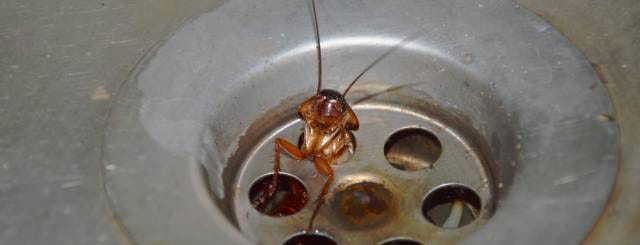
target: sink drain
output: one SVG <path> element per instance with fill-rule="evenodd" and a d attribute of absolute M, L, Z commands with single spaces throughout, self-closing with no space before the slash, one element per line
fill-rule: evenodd
<path fill-rule="evenodd" d="M 588 62 L 563 36 L 542 20 L 507 1 L 356 1 L 321 0 L 318 7 L 323 39 L 324 88 L 342 91 L 354 75 L 394 48 L 363 76 L 347 97 L 361 123 L 353 135 L 358 144 L 335 167 L 335 181 L 315 223 L 316 233 L 340 244 L 379 244 L 400 238 L 427 244 L 574 244 L 588 233 L 606 203 L 617 166 L 618 148 L 615 120 L 603 120 L 597 115 L 615 115 L 607 94 Z M 295 143 L 300 137 L 302 125 L 296 114 L 296 107 L 315 92 L 316 64 L 315 44 L 307 2 L 287 0 L 233 0 L 189 22 L 150 53 L 114 97 L 101 151 L 101 178 L 111 211 L 133 243 L 238 244 L 282 244 L 305 229 L 324 180 L 309 162 L 282 157 L 283 186 L 274 202 L 257 208 L 251 203 L 272 171 L 274 138 L 279 137 Z"/>
<path fill-rule="evenodd" d="M 352 106 L 359 119 L 361 128 L 353 133 L 359 143 L 349 160 L 334 166 L 335 182 L 330 188 L 326 207 L 320 210 L 314 227 L 320 231 L 330 234 L 337 240 L 353 239 L 362 242 L 376 243 L 389 238 L 387 234 L 394 234 L 400 229 L 404 235 L 427 241 L 432 233 L 442 228 L 428 223 L 433 221 L 420 216 L 424 208 L 439 210 L 438 206 L 457 197 L 474 205 L 473 218 L 489 219 L 491 213 L 495 187 L 491 167 L 496 165 L 488 160 L 482 146 L 467 139 L 477 137 L 478 133 L 456 120 L 455 116 L 419 101 L 415 95 L 408 91 L 390 93 L 382 97 L 363 100 Z M 232 164 L 240 167 L 237 171 L 235 185 L 229 187 L 236 192 L 229 200 L 240 228 L 245 231 L 249 231 L 256 237 L 281 238 L 304 229 L 309 221 L 314 205 L 307 205 L 294 214 L 276 218 L 252 207 L 251 192 L 261 180 L 265 180 L 264 175 L 272 172 L 269 162 L 273 160 L 273 143 L 275 138 L 296 139 L 304 124 L 299 119 L 283 121 L 272 128 L 259 127 L 255 129 L 268 131 L 261 133 L 249 131 L 248 135 L 265 135 L 259 139 L 251 140 L 254 144 L 243 145 L 249 150 L 239 150 L 242 157 Z M 312 162 L 305 160 L 298 161 L 283 154 L 281 160 L 281 169 L 302 182 L 306 186 L 309 198 L 316 198 L 324 183 L 324 178 L 318 174 Z M 455 228 L 469 224 L 467 215 L 460 215 Z M 466 199 L 468 195 L 466 186 L 473 187 L 473 199 Z M 456 211 L 450 208 L 451 217 L 457 213 L 466 214 L 463 209 Z M 389 162 L 419 167 L 397 167 Z M 361 92 L 354 91 L 356 97 L 362 96 Z M 428 196 L 423 204 L 423 196 Z"/>

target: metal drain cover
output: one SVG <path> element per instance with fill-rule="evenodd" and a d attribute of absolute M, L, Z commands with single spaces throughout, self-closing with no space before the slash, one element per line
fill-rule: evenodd
<path fill-rule="evenodd" d="M 354 133 L 358 144 L 352 157 L 335 168 L 338 175 L 316 225 L 320 236 L 307 239 L 333 240 L 339 244 L 367 244 L 401 240 L 435 243 L 490 244 L 574 244 L 581 241 L 602 212 L 615 176 L 619 149 L 611 102 L 589 63 L 563 36 L 542 20 L 509 1 L 351 1 L 323 0 L 317 5 L 325 68 L 325 88 L 341 89 L 360 71 L 391 48 L 400 47 L 368 71 L 348 99 L 361 119 L 361 129 Z M 323 178 L 313 176 L 312 164 L 283 159 L 284 171 L 303 182 L 311 200 L 299 212 L 279 218 L 262 215 L 248 204 L 250 184 L 270 172 L 272 161 L 272 138 L 278 136 L 297 143 L 301 123 L 295 120 L 296 106 L 315 91 L 315 50 L 309 6 L 305 0 L 233 0 L 190 21 L 150 53 L 122 87 L 114 101 L 102 149 L 102 175 L 111 208 L 126 237 L 135 243 L 215 244 L 281 244 L 308 237 L 301 234 Z M 467 200 L 465 215 L 477 217 L 458 229 L 445 229 L 428 209 L 441 205 L 438 201 L 424 201 L 433 196 L 445 201 L 451 194 Z M 355 193 L 383 200 L 378 217 L 340 211 L 341 201 Z M 410 138 L 440 151 L 422 152 L 410 149 L 411 144 L 399 143 L 391 148 L 384 145 L 404 136 L 403 130 L 426 130 Z M 401 157 L 415 153 L 423 160 L 414 163 Z M 372 221 L 364 226 L 356 225 L 361 219 Z"/>

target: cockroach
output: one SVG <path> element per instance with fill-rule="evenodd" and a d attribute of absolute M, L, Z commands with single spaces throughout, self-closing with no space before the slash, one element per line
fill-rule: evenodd
<path fill-rule="evenodd" d="M 300 148 L 284 139 L 276 138 L 274 145 L 274 157 L 273 176 L 266 192 L 261 192 L 260 196 L 253 200 L 252 205 L 257 208 L 264 205 L 276 192 L 280 168 L 280 155 L 282 150 L 294 159 L 298 161 L 307 159 L 313 162 L 318 172 L 327 177 L 319 196 L 307 228 L 307 232 L 312 232 L 313 223 L 323 203 L 326 195 L 333 180 L 334 172 L 332 167 L 345 152 L 354 150 L 354 140 L 351 132 L 359 128 L 358 118 L 344 97 L 353 86 L 367 71 L 402 45 L 397 45 L 375 60 L 355 77 L 342 94 L 337 91 L 329 89 L 322 89 L 322 55 L 316 5 L 316 0 L 311 0 L 314 25 L 318 69 L 317 87 L 316 94 L 303 102 L 298 108 L 298 114 L 304 125 L 302 143 Z M 464 205 L 464 201 L 457 199 L 452 202 L 450 213 L 442 226 L 446 228 L 455 228 L 460 226 Z M 417 32 L 403 40 L 401 44 L 417 36 L 421 32 Z"/>
<path fill-rule="evenodd" d="M 273 169 L 273 176 L 272 181 L 267 190 L 251 204 L 255 207 L 260 206 L 269 200 L 276 190 L 280 168 L 280 155 L 282 150 L 298 161 L 307 159 L 313 162 L 318 172 L 327 177 L 308 225 L 307 231 L 311 233 L 314 220 L 323 203 L 326 195 L 333 180 L 334 172 L 332 165 L 346 152 L 354 148 L 354 141 L 351 131 L 359 129 L 359 120 L 345 98 L 350 89 L 371 66 L 360 73 L 349 85 L 343 93 L 329 89 L 321 89 L 322 81 L 322 56 L 316 6 L 316 0 L 311 1 L 313 15 L 318 68 L 317 93 L 303 102 L 298 108 L 298 115 L 304 123 L 303 141 L 300 148 L 284 139 L 276 138 L 274 144 L 275 159 Z"/>

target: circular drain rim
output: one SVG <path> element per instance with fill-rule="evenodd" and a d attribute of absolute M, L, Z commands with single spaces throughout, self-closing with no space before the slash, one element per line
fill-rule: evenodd
<path fill-rule="evenodd" d="M 460 125 L 443 123 L 447 118 L 444 113 L 441 118 L 433 118 L 439 111 L 424 111 L 408 108 L 400 101 L 394 102 L 370 101 L 352 106 L 359 118 L 361 127 L 355 134 L 364 145 L 358 148 L 350 161 L 334 167 L 335 181 L 331 188 L 324 206 L 320 211 L 316 219 L 314 228 L 321 231 L 330 232 L 337 241 L 356 240 L 365 243 L 375 243 L 386 238 L 379 235 L 390 234 L 402 226 L 405 234 L 419 239 L 438 238 L 432 234 L 442 230 L 423 219 L 421 215 L 422 196 L 434 187 L 443 184 L 462 182 L 475 187 L 483 200 L 479 217 L 486 219 L 490 214 L 493 206 L 493 195 L 494 184 L 487 182 L 491 175 L 479 146 L 464 138 L 473 136 Z M 237 194 L 230 199 L 241 231 L 250 231 L 252 236 L 264 238 L 270 236 L 274 240 L 289 235 L 291 231 L 305 227 L 313 209 L 313 205 L 306 207 L 295 216 L 287 219 L 274 219 L 260 215 L 247 205 L 249 202 L 242 193 L 247 191 L 253 179 L 271 171 L 271 165 L 261 164 L 270 161 L 273 157 L 273 142 L 275 138 L 294 139 L 302 126 L 299 120 L 285 122 L 268 133 L 253 145 L 247 145 L 252 150 L 242 154 L 243 159 L 232 164 L 240 166 L 236 184 L 231 187 Z M 420 125 L 419 128 L 434 133 L 448 150 L 442 153 L 438 167 L 420 172 L 408 172 L 397 169 L 388 164 L 384 155 L 384 145 L 388 136 L 400 129 L 417 128 L 409 125 Z M 368 225 L 363 224 L 355 225 L 341 220 L 340 214 L 333 206 L 338 190 L 342 189 L 342 184 L 369 182 L 381 184 L 393 194 L 391 217 L 384 222 Z M 307 186 L 310 198 L 314 202 L 325 180 L 318 175 L 310 160 L 296 161 L 283 154 L 281 160 L 281 169 L 300 178 Z M 479 227 L 480 223 L 458 230 L 463 234 L 467 234 Z M 418 213 L 413 219 L 399 213 L 399 209 L 408 214 Z M 381 120 L 385 122 L 384 126 L 370 124 L 376 120 Z M 466 170 L 459 174 L 450 173 L 461 168 Z M 407 94 L 401 98 L 413 98 L 412 94 Z M 412 224 L 405 228 L 404 223 Z M 376 234 L 366 233 L 374 230 Z"/>
<path fill-rule="evenodd" d="M 153 88 L 174 84 L 178 80 L 185 82 L 177 87 L 202 86 L 193 83 L 210 77 L 199 70 L 194 73 L 195 79 L 175 79 L 171 76 L 151 78 L 143 74 L 158 70 L 158 63 L 151 60 L 167 58 L 177 43 L 193 43 L 186 36 L 194 37 L 199 35 L 182 35 L 197 30 L 218 17 L 215 13 L 226 12 L 230 9 L 242 10 L 236 0 L 187 24 L 170 39 L 147 56 L 144 65 L 138 67 L 134 74 L 114 98 L 114 105 L 105 134 L 105 142 L 101 150 L 101 173 L 111 208 L 132 233 L 147 235 L 135 239 L 145 239 L 149 236 L 171 237 L 180 235 L 156 224 L 141 226 L 135 221 L 160 217 L 177 207 L 159 205 L 160 201 L 190 207 L 189 214 L 179 218 L 183 224 L 191 224 L 186 230 L 192 233 L 189 239 L 198 239 L 214 230 L 221 233 L 217 238 L 244 244 L 242 239 L 227 223 L 219 211 L 209 209 L 210 206 L 199 207 L 209 211 L 199 210 L 195 202 L 201 195 L 169 195 L 159 190 L 179 190 L 187 194 L 192 187 L 189 181 L 173 181 L 155 182 L 144 175 L 169 179 L 182 179 L 187 167 L 176 163 L 193 161 L 192 145 L 185 143 L 185 139 L 173 139 L 180 144 L 172 144 L 161 131 L 171 131 L 178 135 L 200 135 L 202 127 L 193 126 L 207 121 L 196 115 L 204 115 L 207 107 L 217 107 L 211 101 L 210 94 L 196 96 L 186 99 L 174 91 L 190 91 L 177 88 L 172 91 L 164 91 Z M 507 55 L 514 51 L 521 57 L 527 57 L 534 51 L 540 51 L 539 55 L 551 75 L 550 81 L 557 82 L 559 78 L 571 74 L 574 82 L 567 83 L 588 95 L 590 100 L 573 108 L 582 113 L 582 117 L 568 118 L 563 121 L 552 121 L 569 132 L 576 129 L 591 129 L 592 138 L 605 147 L 586 153 L 592 157 L 583 162 L 588 166 L 573 175 L 557 176 L 551 183 L 558 189 L 568 188 L 577 181 L 585 181 L 584 175 L 590 178 L 578 188 L 588 188 L 594 181 L 601 184 L 596 187 L 602 194 L 590 197 L 591 202 L 576 204 L 587 210 L 595 210 L 593 214 L 580 216 L 578 221 L 589 226 L 595 219 L 606 201 L 617 165 L 618 155 L 617 130 L 614 123 L 606 122 L 590 124 L 592 118 L 602 114 L 615 115 L 605 90 L 591 70 L 589 64 L 573 46 L 550 26 L 532 14 L 515 9 L 511 2 L 495 2 L 469 3 L 447 2 L 433 8 L 422 8 L 429 12 L 423 13 L 422 17 L 438 16 L 437 11 L 456 14 L 464 20 L 480 20 L 471 21 L 468 28 L 458 22 L 448 23 L 435 19 L 432 24 L 447 24 L 449 28 L 442 26 L 428 26 L 434 41 L 448 40 L 446 46 L 437 46 L 433 49 L 454 62 L 459 58 L 470 61 L 472 72 L 483 71 L 486 75 L 497 69 L 478 65 L 487 53 L 494 51 Z M 575 236 L 585 235 L 589 228 L 570 225 L 571 231 L 555 236 L 535 236 L 534 230 L 544 230 L 546 227 L 536 226 L 527 230 L 512 226 L 513 233 L 493 235 L 490 240 L 479 233 L 467 239 L 475 244 L 490 243 L 497 241 L 509 242 L 514 236 L 524 240 L 531 236 L 556 241 L 575 241 Z M 520 80 L 527 77 L 514 71 L 519 71 L 519 66 L 528 63 L 508 62 L 501 70 L 511 78 L 511 92 L 516 93 L 525 86 L 534 87 L 538 85 Z M 531 162 L 536 164 L 519 165 L 518 170 L 526 174 L 550 175 L 536 166 L 549 156 L 526 155 L 513 164 Z M 540 139 L 542 130 L 533 126 L 527 135 L 520 135 L 520 149 L 526 151 L 533 146 L 528 143 Z M 337 7 L 334 2 L 322 3 L 320 9 L 329 12 L 336 20 L 346 16 L 338 15 L 341 9 L 348 10 L 350 6 Z M 187 62 L 168 62 L 165 64 L 197 64 L 207 64 L 206 59 L 196 55 Z M 290 19 L 304 14 L 304 6 L 291 5 L 295 11 L 289 13 Z M 136 203 L 141 196 L 149 197 L 144 203 L 154 207 L 141 211 Z M 211 224 L 200 218 L 199 212 L 210 212 L 216 222 Z M 516 202 L 506 202 L 501 211 L 515 212 Z M 513 190 L 536 181 L 526 178 L 515 183 Z M 367 9 L 375 11 L 376 2 L 363 6 L 355 6 L 360 10 Z M 171 108 L 182 110 L 182 118 L 175 119 Z M 362 17 L 359 11 L 350 11 L 355 23 Z M 193 106 L 195 101 L 203 107 L 184 110 L 183 105 Z M 500 45 L 500 51 L 494 45 L 509 37 L 508 45 Z M 375 27 L 378 35 L 385 32 L 385 25 Z M 200 184 L 199 173 L 193 173 L 194 181 Z M 519 94 L 520 100 L 531 99 L 527 94 Z M 294 35 L 291 42 L 307 40 Z M 252 12 L 247 15 L 259 19 L 260 13 Z M 160 121 L 159 126 L 149 126 L 149 121 Z M 280 2 L 274 1 L 262 7 L 276 6 Z M 470 36 L 477 45 L 469 44 L 466 34 Z M 496 33 L 485 25 L 500 29 L 501 33 Z M 586 194 L 577 192 L 573 197 L 578 199 Z M 496 81 L 493 85 L 500 88 L 504 81 Z M 194 161 L 190 169 L 197 169 L 199 162 Z M 159 70 L 164 70 L 178 74 L 173 70 L 161 66 Z M 531 116 L 540 116 L 538 111 L 529 111 Z M 215 177 L 215 169 L 209 169 L 210 177 Z M 213 159 L 223 158 L 226 153 L 222 152 Z M 172 54 L 174 60 L 186 56 Z M 203 50 L 210 47 L 200 47 L 199 53 L 208 53 Z M 473 59 L 464 59 L 467 55 L 473 52 Z M 202 35 L 216 28 L 212 28 L 198 33 Z M 529 67 L 545 68 L 538 63 Z M 566 169 L 558 169 L 555 173 L 565 173 Z M 135 158 L 145 152 L 146 158 Z M 482 34 L 495 34 L 488 39 Z M 527 32 L 536 33 L 540 36 L 527 35 Z M 215 199 L 217 190 L 213 187 L 212 191 Z M 557 145 L 571 145 L 565 141 Z M 516 194 L 512 199 L 524 198 Z M 302 91 L 298 86 L 291 91 Z M 557 217 L 564 217 L 568 214 L 557 214 Z M 487 24 L 476 28 L 475 24 Z M 239 35 L 230 32 L 229 37 Z M 148 155 L 157 155 L 152 160 Z M 494 227 L 482 232 L 491 232 Z M 302 25 L 293 29 L 304 29 Z M 520 21 L 511 22 L 515 17 Z M 551 48 L 553 55 L 546 51 Z M 519 118 L 526 121 L 532 118 Z M 488 15 L 486 11 L 495 11 Z M 249 49 L 243 52 L 255 52 Z"/>

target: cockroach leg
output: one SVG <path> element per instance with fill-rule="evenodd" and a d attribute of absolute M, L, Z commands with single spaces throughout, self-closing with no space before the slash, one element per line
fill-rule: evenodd
<path fill-rule="evenodd" d="M 274 154 L 275 152 L 274 161 L 274 166 L 273 168 L 274 172 L 272 182 L 268 187 L 266 195 L 262 195 L 254 201 L 253 206 L 257 207 L 263 204 L 269 200 L 273 195 L 277 189 L 277 183 L 279 175 L 280 167 L 280 153 L 282 148 L 289 155 L 296 160 L 302 160 L 306 158 L 306 154 L 291 143 L 281 138 L 277 138 L 274 143 Z"/>
<path fill-rule="evenodd" d="M 328 193 L 330 185 L 333 181 L 334 172 L 329 163 L 331 162 L 321 157 L 314 157 L 314 161 L 316 168 L 319 172 L 327 177 L 327 179 L 317 200 L 316 207 L 315 207 L 306 232 L 312 232 L 313 223 L 316 216 L 318 212 L 324 201 L 324 196 Z"/>

